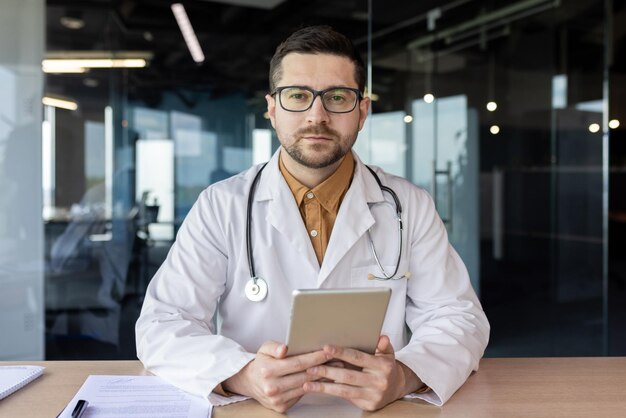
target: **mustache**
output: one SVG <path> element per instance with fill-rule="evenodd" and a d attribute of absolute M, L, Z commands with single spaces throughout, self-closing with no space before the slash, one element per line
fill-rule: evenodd
<path fill-rule="evenodd" d="M 314 136 L 320 136 L 336 138 L 340 135 L 334 130 L 326 126 L 322 125 L 317 126 L 313 126 L 299 129 L 295 133 L 295 137 Z"/>

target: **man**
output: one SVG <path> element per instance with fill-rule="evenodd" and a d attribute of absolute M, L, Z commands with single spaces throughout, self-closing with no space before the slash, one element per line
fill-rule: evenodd
<path fill-rule="evenodd" d="M 270 93 L 266 96 L 270 119 L 282 146 L 264 168 L 256 167 L 205 189 L 188 215 L 167 258 L 151 282 L 136 329 L 138 356 L 148 369 L 186 390 L 207 397 L 214 403 L 223 404 L 251 397 L 267 407 L 283 413 L 306 393 L 317 392 L 342 397 L 365 410 L 375 410 L 409 394 L 442 405 L 477 367 L 488 341 L 489 325 L 471 286 L 462 261 L 448 243 L 445 229 L 428 194 L 403 179 L 373 168 L 381 182 L 395 191 L 403 208 L 403 245 L 399 266 L 395 212 L 382 202 L 392 201 L 375 177 L 351 150 L 368 113 L 369 99 L 361 96 L 365 83 L 364 65 L 349 39 L 324 26 L 300 29 L 278 47 L 270 65 Z M 343 347 L 326 347 L 318 352 L 288 357 L 285 341 L 292 291 L 299 288 L 338 288 L 388 285 L 393 293 L 375 355 Z M 246 223 L 250 219 L 253 269 L 247 264 Z M 247 299 L 252 283 L 268 290 L 253 301 Z M 252 196 L 250 218 L 247 214 L 248 199 L 255 177 L 259 179 Z M 381 271 L 370 248 L 370 237 L 385 273 Z M 396 270 L 393 280 L 367 280 L 372 275 L 382 278 Z M 252 270 L 262 279 L 251 281 Z"/>

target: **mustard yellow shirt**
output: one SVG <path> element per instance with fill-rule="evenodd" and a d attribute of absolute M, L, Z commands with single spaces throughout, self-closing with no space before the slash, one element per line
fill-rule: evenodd
<path fill-rule="evenodd" d="M 301 183 L 289 173 L 279 158 L 279 168 L 289 187 L 296 201 L 320 266 L 327 248 L 340 205 L 351 183 L 355 165 L 352 153 L 348 152 L 340 165 L 332 175 L 319 185 L 311 189 Z"/>

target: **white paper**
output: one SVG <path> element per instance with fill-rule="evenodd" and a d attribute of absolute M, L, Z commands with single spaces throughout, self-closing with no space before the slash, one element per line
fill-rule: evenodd
<path fill-rule="evenodd" d="M 190 394 L 169 384 L 157 376 L 130 376 L 90 375 L 63 412 L 59 416 L 59 418 L 71 418 L 71 414 L 79 399 L 88 400 L 89 404 L 81 418 L 117 418 L 121 417 L 180 418 L 207 418 L 211 416 L 212 406 L 208 400 Z"/>
<path fill-rule="evenodd" d="M 15 365 L 13 366 L 0 366 L 0 399 L 2 399 L 23 387 L 38 377 L 41 376 L 45 367 L 30 365 Z"/>

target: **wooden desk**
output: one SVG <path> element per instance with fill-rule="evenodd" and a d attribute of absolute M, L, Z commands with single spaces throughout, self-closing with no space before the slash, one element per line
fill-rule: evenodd
<path fill-rule="evenodd" d="M 422 402 L 398 401 L 375 413 L 363 413 L 363 416 L 380 418 L 391 417 L 487 418 L 536 417 L 556 418 L 561 417 L 583 417 L 622 418 L 626 416 L 626 357 L 601 358 L 531 358 L 509 359 L 483 359 L 479 372 L 470 377 L 467 382 L 442 409 Z M 70 400 L 89 374 L 148 374 L 138 361 L 53 361 L 49 362 L 0 362 L 0 365 L 17 364 L 39 364 L 47 367 L 43 376 L 0 402 L 0 417 L 54 417 Z M 265 409 L 252 400 L 215 409 L 215 418 L 246 417 L 285 417 Z"/>

